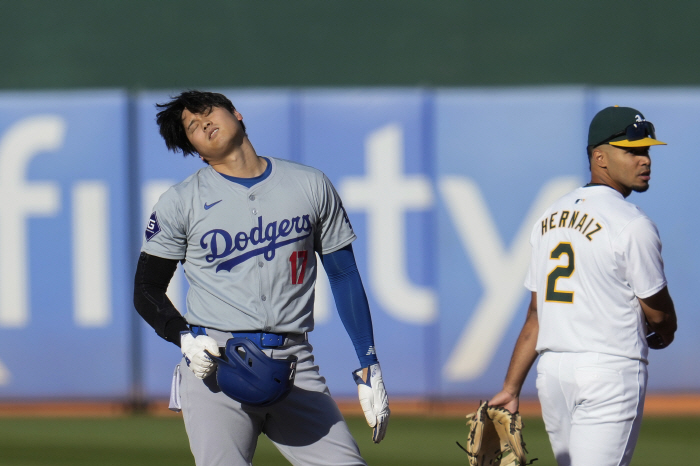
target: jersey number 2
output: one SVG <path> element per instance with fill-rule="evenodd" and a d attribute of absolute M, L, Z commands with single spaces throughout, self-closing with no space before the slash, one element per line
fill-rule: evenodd
<path fill-rule="evenodd" d="M 292 284 L 302 284 L 304 279 L 306 266 L 307 262 L 307 251 L 293 251 L 289 259 L 291 266 L 291 280 Z"/>
<path fill-rule="evenodd" d="M 573 273 L 575 268 L 574 253 L 570 243 L 561 242 L 553 249 L 550 255 L 550 259 L 558 259 L 565 253 L 568 258 L 568 264 L 566 267 L 558 266 L 551 271 L 547 278 L 546 301 L 552 302 L 573 303 L 574 292 L 556 291 L 556 283 L 559 278 L 569 278 Z"/>

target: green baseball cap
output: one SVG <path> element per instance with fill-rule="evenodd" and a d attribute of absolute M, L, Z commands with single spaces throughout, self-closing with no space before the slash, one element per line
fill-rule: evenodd
<path fill-rule="evenodd" d="M 656 145 L 666 145 L 666 143 L 656 140 L 655 130 L 653 124 L 645 119 L 643 114 L 634 108 L 626 107 L 612 106 L 604 109 L 597 113 L 590 124 L 588 138 L 588 146 L 595 146 L 606 144 L 623 147 L 640 147 Z"/>

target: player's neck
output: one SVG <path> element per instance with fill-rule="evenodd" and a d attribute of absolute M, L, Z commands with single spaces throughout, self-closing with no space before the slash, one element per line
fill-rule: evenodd
<path fill-rule="evenodd" d="M 591 175 L 591 181 L 585 186 L 606 186 L 614 190 L 619 192 L 625 199 L 631 194 L 631 190 L 627 188 L 621 184 L 614 181 L 606 172 L 600 173 L 593 171 Z"/>
<path fill-rule="evenodd" d="M 218 160 L 210 160 L 209 163 L 217 172 L 226 175 L 239 178 L 253 178 L 261 175 L 265 170 L 267 162 L 263 158 L 259 157 L 246 136 L 240 146 L 235 147 L 225 156 Z"/>

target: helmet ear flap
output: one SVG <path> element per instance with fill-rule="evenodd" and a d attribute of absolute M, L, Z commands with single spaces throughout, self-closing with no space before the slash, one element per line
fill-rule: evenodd
<path fill-rule="evenodd" d="M 231 398 L 243 404 L 259 406 L 268 406 L 284 399 L 289 393 L 293 387 L 296 370 L 297 357 L 291 355 L 285 360 L 279 360 L 270 358 L 251 341 L 241 337 L 235 337 L 228 340 L 223 357 L 209 356 L 218 362 L 216 379 L 221 391 Z"/>

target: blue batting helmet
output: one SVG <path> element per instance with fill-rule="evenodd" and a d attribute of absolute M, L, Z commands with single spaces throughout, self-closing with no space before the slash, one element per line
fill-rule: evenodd
<path fill-rule="evenodd" d="M 289 393 L 293 385 L 297 360 L 297 356 L 290 356 L 285 360 L 272 359 L 266 355 L 251 341 L 245 338 L 233 337 L 227 341 L 223 357 L 219 357 L 206 353 L 218 363 L 216 379 L 221 390 L 231 398 L 244 404 L 259 406 L 268 406 L 284 399 Z"/>

